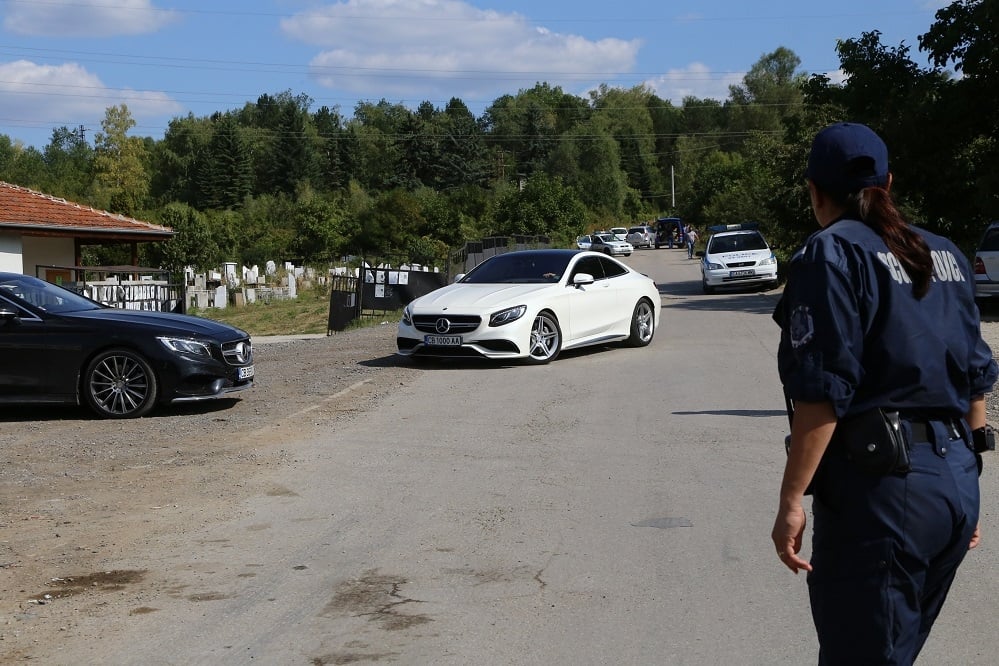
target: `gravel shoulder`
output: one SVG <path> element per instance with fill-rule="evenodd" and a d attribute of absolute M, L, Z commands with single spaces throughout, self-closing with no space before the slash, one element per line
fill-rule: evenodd
<path fill-rule="evenodd" d="M 0 408 L 0 662 L 45 659 L 63 635 L 96 616 L 119 618 L 149 611 L 133 602 L 144 581 L 142 571 L 108 571 L 110 561 L 157 561 L 157 545 L 163 538 L 235 517 L 246 498 L 266 487 L 268 474 L 294 461 L 293 443 L 314 434 L 335 432 L 339 424 L 377 406 L 380 399 L 417 377 L 421 371 L 394 356 L 394 323 L 319 338 L 255 340 L 256 386 L 234 399 L 159 409 L 143 420 L 97 421 L 81 408 Z M 983 322 L 983 333 L 993 349 L 999 349 L 999 318 Z M 988 397 L 989 421 L 999 424 L 999 400 Z"/>

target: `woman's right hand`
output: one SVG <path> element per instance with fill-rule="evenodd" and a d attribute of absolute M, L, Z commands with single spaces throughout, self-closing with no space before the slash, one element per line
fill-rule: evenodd
<path fill-rule="evenodd" d="M 802 570 L 809 571 L 813 570 L 811 564 L 798 555 L 802 545 L 802 538 L 806 524 L 806 517 L 805 512 L 800 502 L 780 507 L 775 521 L 771 536 L 779 558 L 783 564 L 796 574 Z"/>

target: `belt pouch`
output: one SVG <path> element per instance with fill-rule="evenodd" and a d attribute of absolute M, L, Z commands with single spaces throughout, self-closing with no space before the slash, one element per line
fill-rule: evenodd
<path fill-rule="evenodd" d="M 887 411 L 876 408 L 839 420 L 834 433 L 834 439 L 854 466 L 865 474 L 880 476 L 898 472 L 907 472 L 910 468 L 909 450 L 902 432 L 898 411 Z"/>

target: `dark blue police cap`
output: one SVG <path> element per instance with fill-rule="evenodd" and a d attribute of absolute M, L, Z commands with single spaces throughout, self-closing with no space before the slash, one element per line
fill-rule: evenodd
<path fill-rule="evenodd" d="M 883 186 L 887 184 L 889 170 L 887 147 L 880 137 L 866 125 L 855 123 L 839 123 L 824 128 L 814 138 L 809 156 L 806 177 L 822 190 L 839 194 L 850 194 L 870 186 Z"/>

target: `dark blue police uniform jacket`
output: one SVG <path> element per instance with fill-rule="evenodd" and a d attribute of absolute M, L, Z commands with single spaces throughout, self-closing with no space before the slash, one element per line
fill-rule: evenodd
<path fill-rule="evenodd" d="M 791 401 L 832 402 L 838 419 L 876 407 L 920 414 L 924 417 L 961 417 L 968 411 L 971 397 L 990 391 L 999 373 L 991 351 L 981 338 L 971 265 L 951 241 L 912 226 L 926 241 L 933 256 L 934 276 L 928 292 L 921 300 L 914 297 L 909 276 L 875 231 L 860 221 L 842 219 L 813 234 L 791 260 L 788 282 L 773 317 L 783 329 L 778 354 L 779 376 Z"/>

